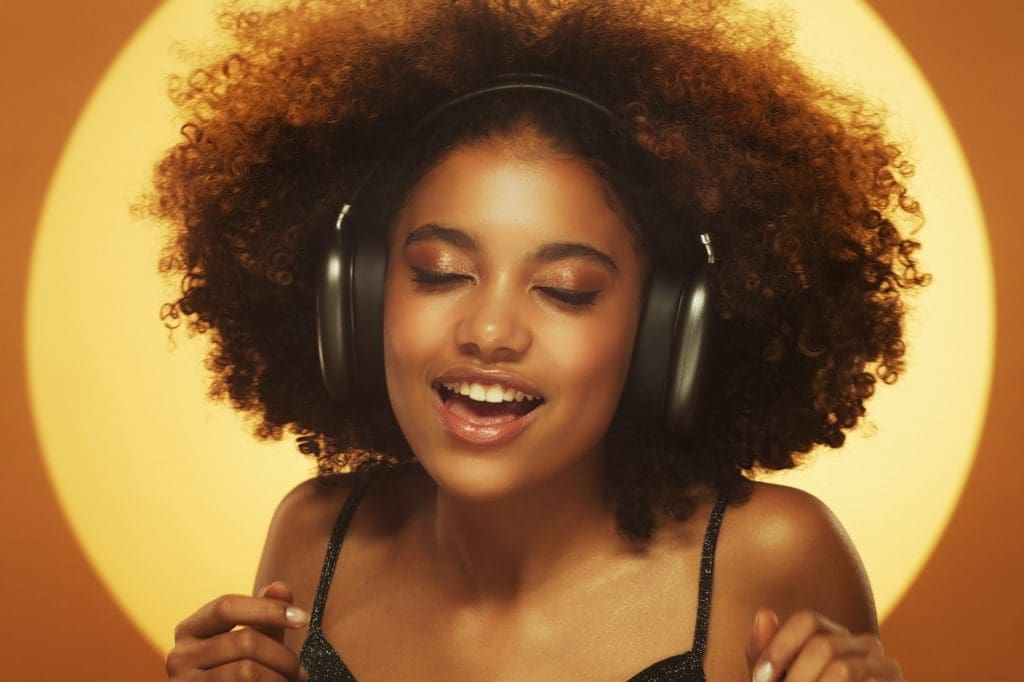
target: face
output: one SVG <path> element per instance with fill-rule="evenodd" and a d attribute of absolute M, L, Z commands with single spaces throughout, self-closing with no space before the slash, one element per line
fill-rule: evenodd
<path fill-rule="evenodd" d="M 457 148 L 439 161 L 415 188 L 392 228 L 384 309 L 384 345 L 387 386 L 396 419 L 421 465 L 447 494 L 466 500 L 493 500 L 534 487 L 600 461 L 602 440 L 615 411 L 624 384 L 637 327 L 644 268 L 622 217 L 610 205 L 606 185 L 584 160 L 553 152 L 518 155 L 510 145 L 482 142 Z"/>

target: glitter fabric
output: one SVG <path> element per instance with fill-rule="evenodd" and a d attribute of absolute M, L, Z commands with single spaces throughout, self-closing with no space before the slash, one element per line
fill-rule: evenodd
<path fill-rule="evenodd" d="M 328 593 L 335 569 L 342 542 L 351 518 L 368 485 L 368 478 L 364 478 L 354 489 L 339 513 L 329 541 L 318 586 L 310 616 L 310 622 L 307 634 L 300 652 L 300 662 L 308 674 L 309 682 L 356 682 L 354 677 L 335 650 L 325 638 L 321 628 L 322 619 Z"/>
<path fill-rule="evenodd" d="M 321 624 L 327 596 L 344 536 L 352 516 L 367 487 L 365 479 L 353 491 L 340 512 L 329 542 L 317 591 L 313 605 L 308 633 L 300 653 L 300 661 L 308 673 L 310 682 L 353 682 L 357 680 L 322 633 Z M 626 682 L 706 682 L 702 661 L 705 652 L 711 599 L 714 552 L 727 500 L 719 495 L 711 513 L 703 545 L 700 572 L 697 613 L 693 645 L 690 650 L 655 662 L 630 678 Z"/>

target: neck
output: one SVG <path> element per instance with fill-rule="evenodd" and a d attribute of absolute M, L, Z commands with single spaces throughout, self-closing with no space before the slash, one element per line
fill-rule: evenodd
<path fill-rule="evenodd" d="M 614 515 L 603 500 L 603 453 L 597 450 L 570 470 L 544 484 L 497 500 L 471 501 L 455 499 L 438 487 L 433 524 L 438 578 L 468 603 L 507 605 L 564 579 L 582 578 L 588 566 L 625 544 L 615 531 Z"/>

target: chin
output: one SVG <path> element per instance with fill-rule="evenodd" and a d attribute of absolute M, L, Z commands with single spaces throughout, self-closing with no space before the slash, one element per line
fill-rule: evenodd
<path fill-rule="evenodd" d="M 524 461 L 525 453 L 515 452 L 518 448 L 497 448 L 473 452 L 459 449 L 447 448 L 436 451 L 434 455 L 426 454 L 417 457 L 426 472 L 446 495 L 461 502 L 482 504 L 510 498 L 536 487 L 550 474 L 536 470 Z"/>

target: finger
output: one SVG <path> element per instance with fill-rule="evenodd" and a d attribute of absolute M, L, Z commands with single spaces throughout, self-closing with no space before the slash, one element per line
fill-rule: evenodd
<path fill-rule="evenodd" d="M 276 599 L 288 602 L 294 602 L 294 597 L 291 589 L 284 581 L 276 580 L 264 586 L 255 596 Z"/>
<path fill-rule="evenodd" d="M 755 663 L 779 627 L 779 618 L 773 610 L 766 608 L 761 608 L 756 612 L 752 632 L 746 648 L 746 656 L 749 669 L 753 671 Z"/>
<path fill-rule="evenodd" d="M 905 682 L 902 672 L 898 663 L 893 659 L 872 653 L 866 657 L 857 657 L 844 666 L 838 661 L 831 665 L 820 678 L 822 682 L 846 682 L 853 680 L 860 682 Z"/>
<path fill-rule="evenodd" d="M 215 682 L 236 682 L 240 680 L 267 682 L 292 682 L 289 678 L 260 664 L 250 660 L 236 661 L 209 671 L 203 679 Z"/>
<path fill-rule="evenodd" d="M 783 672 L 787 670 L 807 641 L 814 635 L 820 633 L 832 633 L 839 634 L 848 633 L 847 629 L 816 612 L 805 610 L 791 615 L 780 627 L 757 660 L 753 669 L 753 682 L 776 682 L 782 678 Z M 789 677 L 786 682 L 792 682 Z"/>
<path fill-rule="evenodd" d="M 867 669 L 865 682 L 905 682 L 905 680 L 898 662 L 894 659 L 882 657 L 882 658 L 869 657 L 867 660 Z"/>
<path fill-rule="evenodd" d="M 823 671 L 819 677 L 814 679 L 823 682 L 845 682 L 862 681 L 866 679 L 867 673 L 867 664 L 864 658 L 859 656 L 853 656 L 846 658 L 831 661 Z"/>
<path fill-rule="evenodd" d="M 295 654 L 279 642 L 251 628 L 242 628 L 228 633 L 224 633 L 202 641 L 204 645 L 198 667 L 207 670 L 235 661 L 252 660 L 291 679 L 298 675 L 299 662 Z"/>
<path fill-rule="evenodd" d="M 226 633 L 203 639 L 188 638 L 173 649 L 177 669 L 210 670 L 235 661 L 244 660 L 251 660 L 287 676 L 296 677 L 299 669 L 299 662 L 295 654 L 281 643 L 251 628 L 242 628 Z"/>
<path fill-rule="evenodd" d="M 238 595 L 225 595 L 213 600 L 180 623 L 175 630 L 175 641 L 188 637 L 204 638 L 220 633 L 229 631 L 237 625 L 249 625 L 261 627 L 292 628 L 300 628 L 308 622 L 308 615 L 304 610 L 279 600 Z"/>
<path fill-rule="evenodd" d="M 275 580 L 257 591 L 257 597 L 270 598 L 290 603 L 294 601 L 293 595 L 289 586 L 282 581 Z M 251 625 L 256 629 L 280 642 L 284 641 L 285 628 L 277 626 L 271 626 Z"/>
<path fill-rule="evenodd" d="M 864 672 L 866 655 L 879 652 L 878 639 L 872 634 L 855 635 L 826 633 L 819 633 L 812 636 L 801 649 L 793 663 L 788 667 L 786 682 L 817 681 L 831 668 L 836 668 L 830 675 L 835 679 L 859 680 Z M 858 674 L 847 678 L 835 678 L 844 671 Z"/>

